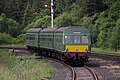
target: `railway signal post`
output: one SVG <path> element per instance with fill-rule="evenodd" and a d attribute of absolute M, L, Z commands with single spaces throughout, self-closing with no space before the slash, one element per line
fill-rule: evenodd
<path fill-rule="evenodd" d="M 54 17 L 53 19 L 54 15 L 54 12 L 53 5 L 54 7 L 53 0 L 51 0 L 51 28 L 53 28 L 54 24 Z"/>
<path fill-rule="evenodd" d="M 51 4 L 45 4 L 44 7 L 47 8 L 51 8 L 51 28 L 55 27 L 54 26 L 54 10 L 53 5 L 54 7 L 54 2 L 55 1 L 51 0 Z"/>

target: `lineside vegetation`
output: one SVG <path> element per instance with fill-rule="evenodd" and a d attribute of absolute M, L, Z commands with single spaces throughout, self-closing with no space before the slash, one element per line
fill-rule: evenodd
<path fill-rule="evenodd" d="M 17 57 L 15 56 L 10 52 L 4 50 L 0 50 L 0 80 L 46 80 L 50 78 L 55 75 L 56 71 L 56 70 L 51 67 L 50 64 L 43 61 L 42 60 L 28 59 L 24 57 L 17 56 Z M 22 57 L 22 61 L 21 59 Z"/>
<path fill-rule="evenodd" d="M 115 52 L 114 50 L 108 49 L 95 48 L 92 48 L 92 53 L 99 54 L 105 54 L 109 55 L 120 56 L 120 51 Z"/>

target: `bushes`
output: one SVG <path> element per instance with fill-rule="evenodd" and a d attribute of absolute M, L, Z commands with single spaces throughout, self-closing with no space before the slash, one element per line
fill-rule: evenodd
<path fill-rule="evenodd" d="M 25 39 L 26 35 L 24 34 L 20 34 L 22 35 L 17 36 L 17 38 L 14 38 L 12 37 L 8 34 L 4 33 L 0 33 L 0 45 L 4 45 L 13 44 L 25 44 Z"/>
<path fill-rule="evenodd" d="M 32 27 L 38 28 L 42 28 L 40 27 L 44 28 L 48 26 L 51 26 L 50 22 L 51 24 L 51 17 L 49 16 L 45 16 L 43 17 L 39 17 L 34 21 L 29 24 L 24 28 L 23 32 L 25 32 L 30 28 L 34 28 Z"/>
<path fill-rule="evenodd" d="M 4 33 L 0 33 L 0 44 L 11 44 L 12 43 L 12 39 L 14 39 L 8 34 Z"/>
<path fill-rule="evenodd" d="M 51 18 L 50 16 L 44 16 L 44 17 L 37 20 L 36 21 L 34 25 L 34 27 L 45 27 L 50 26 Z"/>
<path fill-rule="evenodd" d="M 13 41 L 14 44 L 25 44 L 25 42 L 26 34 L 22 34 L 18 36 L 16 37 L 18 38 L 14 38 Z"/>
<path fill-rule="evenodd" d="M 64 13 L 55 19 L 55 27 L 60 26 L 67 26 L 73 24 L 72 17 L 73 15 L 70 13 L 66 12 Z"/>

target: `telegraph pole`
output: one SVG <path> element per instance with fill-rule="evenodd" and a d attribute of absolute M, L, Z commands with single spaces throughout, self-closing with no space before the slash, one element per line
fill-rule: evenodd
<path fill-rule="evenodd" d="M 54 10 L 53 9 L 54 3 L 53 5 L 53 0 L 51 0 L 51 28 L 53 28 L 54 24 L 54 18 L 53 20 L 54 14 Z"/>

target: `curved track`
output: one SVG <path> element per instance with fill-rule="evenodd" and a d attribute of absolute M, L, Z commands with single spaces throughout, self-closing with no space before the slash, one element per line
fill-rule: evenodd
<path fill-rule="evenodd" d="M 58 62 L 64 65 L 65 67 L 69 68 L 69 69 L 71 72 L 71 77 L 70 75 L 71 79 L 69 80 L 99 80 L 98 77 L 95 72 L 93 72 L 90 68 L 86 66 L 82 67 L 72 67 L 59 60 L 57 60 L 52 58 L 48 58 L 47 56 L 47 59 L 50 59 Z"/>
<path fill-rule="evenodd" d="M 89 67 L 85 66 L 83 67 L 74 67 L 74 68 L 76 75 L 76 79 L 74 80 L 99 80 L 97 76 Z"/>

